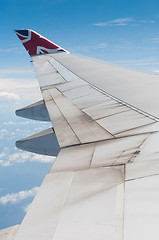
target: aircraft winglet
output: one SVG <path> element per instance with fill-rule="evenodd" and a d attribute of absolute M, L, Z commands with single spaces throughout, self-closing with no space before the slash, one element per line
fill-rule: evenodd
<path fill-rule="evenodd" d="M 61 52 L 67 52 L 68 54 L 68 51 L 67 51 L 56 44 L 50 41 L 44 37 L 32 30 L 28 29 L 24 29 L 22 30 L 15 30 L 16 34 L 21 41 L 23 45 L 28 52 L 30 56 L 42 54 L 54 53 Z"/>

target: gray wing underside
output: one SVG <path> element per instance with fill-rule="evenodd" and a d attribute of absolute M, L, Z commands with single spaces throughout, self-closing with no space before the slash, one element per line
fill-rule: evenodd
<path fill-rule="evenodd" d="M 126 78 L 130 83 L 135 77 L 140 77 L 141 83 L 145 78 L 148 83 L 151 77 L 145 74 L 141 75 L 135 72 L 131 73 L 131 70 L 125 70 L 127 74 L 124 74 L 121 69 L 116 67 L 103 64 L 79 57 L 63 53 L 59 53 L 32 57 L 33 62 L 45 104 L 60 146 L 61 150 L 52 167 L 43 182 L 17 233 L 15 240 L 25 239 L 54 240 L 106 239 L 113 240 L 123 240 L 124 212 L 124 196 L 125 182 L 140 178 L 158 174 L 158 147 L 156 143 L 159 138 L 158 130 L 159 126 L 155 107 L 149 112 L 149 108 L 145 108 L 128 100 L 130 92 L 126 83 Z M 121 100 L 120 96 L 123 86 L 126 88 L 126 95 Z M 131 84 L 132 94 L 135 85 Z M 156 75 L 153 80 L 157 82 Z M 135 101 L 139 101 L 138 96 Z"/>

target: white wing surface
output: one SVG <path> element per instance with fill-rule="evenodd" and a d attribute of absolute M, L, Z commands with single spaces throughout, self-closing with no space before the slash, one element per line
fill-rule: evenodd
<path fill-rule="evenodd" d="M 17 225 L 4 229 L 0 230 L 0 240 L 14 240 L 14 238 L 16 234 L 17 230 L 18 232 L 19 225 Z"/>
<path fill-rule="evenodd" d="M 154 96 L 157 91 L 156 86 L 159 86 L 159 78 L 155 76 L 151 79 L 151 75 L 134 72 L 84 58 L 72 55 L 53 43 L 46 43 L 41 36 L 30 30 L 17 30 L 17 35 L 22 38 L 29 36 L 29 40 L 24 42 L 24 46 L 30 53 L 37 76 L 45 105 L 59 144 L 61 149 L 52 167 L 43 182 L 16 235 L 15 240 L 27 239 L 34 240 L 66 240 L 95 239 L 123 240 L 124 214 L 124 191 L 126 182 L 153 175 L 159 174 L 159 165 L 158 160 L 159 154 L 157 142 L 159 137 L 158 110 L 155 103 L 151 110 L 150 106 L 154 103 L 154 98 L 149 103 L 148 92 L 154 90 Z M 34 42 L 34 37 L 40 38 L 39 42 L 48 54 L 38 54 L 27 46 L 27 41 Z M 43 115 L 34 114 L 28 109 L 27 115 L 25 110 L 25 115 L 41 119 Z M 140 102 L 139 91 L 144 100 Z M 141 87 L 145 80 L 146 88 Z M 135 100 L 130 99 L 134 95 Z M 33 36 L 30 41 L 30 34 Z M 20 114 L 23 114 L 21 109 Z"/>

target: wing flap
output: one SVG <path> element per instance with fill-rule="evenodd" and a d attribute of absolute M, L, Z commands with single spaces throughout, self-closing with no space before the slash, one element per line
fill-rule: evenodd
<path fill-rule="evenodd" d="M 49 110 L 49 114 L 52 110 L 53 114 L 50 116 L 56 132 L 57 136 L 61 135 L 57 132 L 61 131 L 62 125 L 61 125 L 59 120 L 62 119 L 64 119 L 63 120 L 67 126 L 72 134 L 72 138 L 75 138 L 79 141 L 73 142 L 75 140 L 71 139 L 71 133 L 68 141 L 70 141 L 70 145 L 78 143 L 83 143 L 102 140 L 107 139 L 114 138 L 111 134 L 106 131 L 79 109 L 75 106 L 62 94 L 55 88 L 53 89 L 46 90 L 42 93 L 45 100 L 46 98 L 46 94 L 50 94 L 50 98 L 52 98 L 52 101 L 46 101 L 46 105 Z M 61 114 L 61 118 L 59 119 L 59 114 L 57 115 L 57 111 Z M 55 105 L 58 110 L 55 112 Z M 60 140 L 61 146 L 64 146 L 61 142 Z M 67 134 L 65 138 L 68 138 Z M 64 135 L 62 133 L 63 137 L 64 139 Z M 53 106 L 54 103 L 54 108 Z"/>
<path fill-rule="evenodd" d="M 38 192 L 23 221 L 15 238 L 15 240 L 27 239 L 34 240 L 58 240 L 62 239 L 64 240 L 68 239 L 72 240 L 91 239 L 93 240 L 98 239 L 108 239 L 112 240 L 116 239 L 122 239 L 123 233 L 123 215 L 124 193 L 124 169 L 122 165 L 118 167 L 105 168 L 82 170 L 83 171 L 54 172 L 50 171 L 44 180 Z"/>
<path fill-rule="evenodd" d="M 126 180 L 134 180 L 140 178 L 142 178 L 148 176 L 158 175 L 159 173 L 159 160 L 158 162 L 159 156 L 158 146 L 159 138 L 159 134 L 158 132 L 156 133 L 150 134 L 150 137 L 146 139 L 140 150 L 140 154 L 137 155 L 135 159 L 126 166 Z"/>
<path fill-rule="evenodd" d="M 128 163 L 129 162 L 133 163 L 136 159 L 142 148 L 144 143 L 152 134 L 143 134 L 141 135 L 133 136 L 105 141 L 94 143 L 88 144 L 84 144 L 67 148 L 61 150 L 58 156 L 55 161 L 51 171 L 57 172 L 60 171 L 70 171 L 72 170 L 77 171 L 89 168 L 91 168 L 115 166 Z"/>
<path fill-rule="evenodd" d="M 56 130 L 56 135 L 58 139 L 60 147 L 64 146 L 76 144 L 79 144 L 80 142 L 79 140 L 66 120 L 55 103 L 50 94 L 48 90 L 46 90 L 43 92 L 43 96 L 45 100 L 45 101 L 52 123 L 54 122 L 54 127 Z"/>

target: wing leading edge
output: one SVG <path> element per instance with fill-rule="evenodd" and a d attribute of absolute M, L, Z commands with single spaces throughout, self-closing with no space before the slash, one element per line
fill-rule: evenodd
<path fill-rule="evenodd" d="M 26 239 L 52 239 L 56 240 L 65 239 L 99 239 L 106 238 L 114 240 L 123 240 L 124 210 L 124 188 L 126 181 L 128 181 L 152 175 L 159 174 L 158 168 L 156 168 L 158 156 L 157 145 L 153 145 L 159 137 L 158 128 L 159 130 L 158 117 L 139 109 L 138 106 L 133 106 L 115 96 L 100 89 L 100 76 L 104 77 L 107 83 L 111 75 L 103 75 L 104 71 L 96 75 L 99 84 L 94 85 L 90 78 L 88 70 L 85 72 L 81 70 L 82 57 L 76 57 L 63 51 L 50 51 L 33 54 L 32 59 L 39 83 L 45 105 L 47 109 L 55 133 L 61 149 L 52 167 L 43 182 L 16 235 L 15 240 Z M 30 32 L 30 41 L 34 40 L 34 32 L 30 30 L 25 30 Z M 72 59 L 77 63 L 79 58 L 79 64 L 76 69 Z M 92 68 L 88 60 L 88 68 Z M 21 29 L 16 32 L 22 34 Z M 116 68 L 116 74 L 120 70 Z M 101 62 L 100 71 L 103 64 Z M 82 61 L 86 63 L 87 59 Z M 94 72 L 95 68 L 91 70 Z"/>

